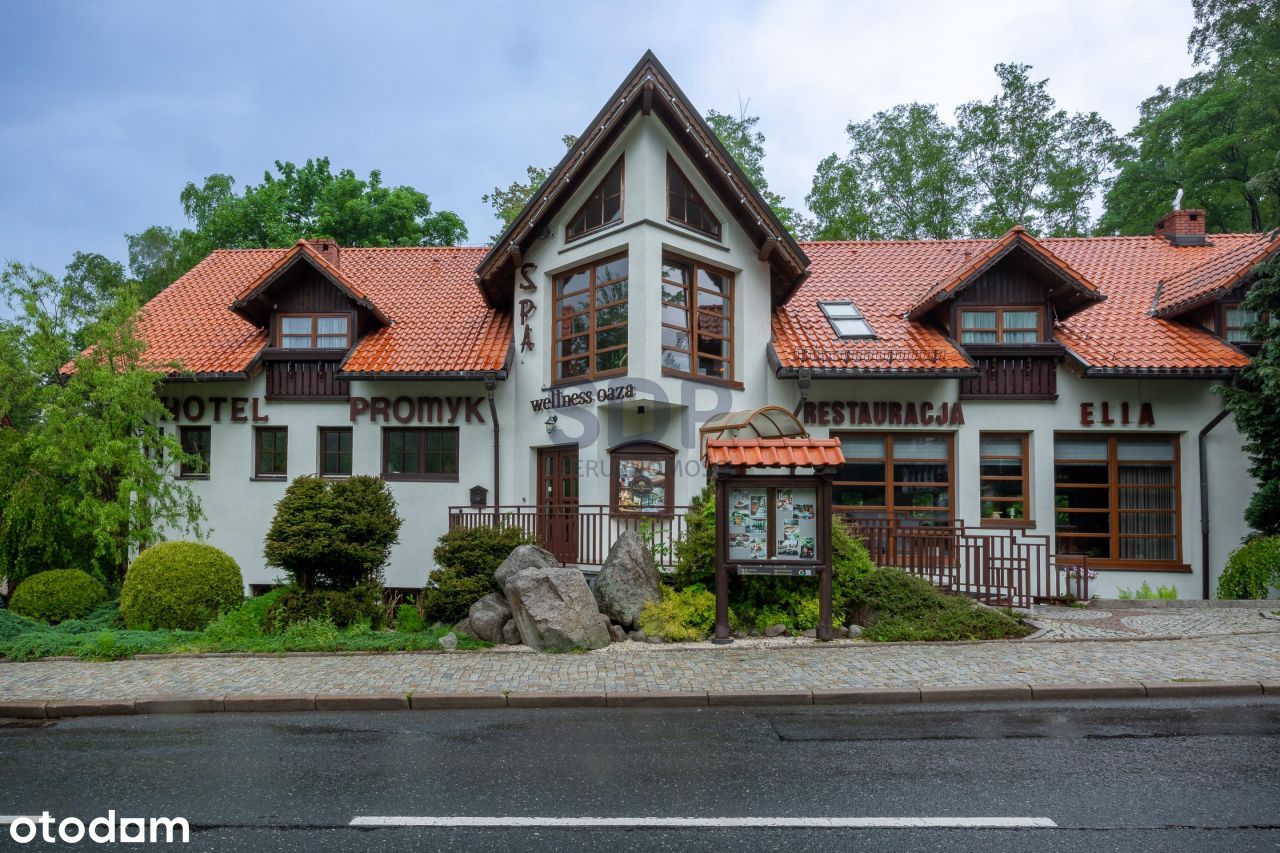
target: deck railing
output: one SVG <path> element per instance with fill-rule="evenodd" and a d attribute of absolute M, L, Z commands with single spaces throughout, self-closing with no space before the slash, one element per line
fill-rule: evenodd
<path fill-rule="evenodd" d="M 926 579 L 943 589 L 990 603 L 1026 607 L 1034 602 L 1089 599 L 1088 561 L 1084 555 L 1053 555 L 1051 538 L 1017 529 L 969 526 L 958 520 L 942 526 L 921 526 L 908 519 L 882 518 L 844 518 L 850 533 L 863 538 L 876 565 L 893 566 Z M 651 542 L 657 563 L 666 569 L 675 565 L 674 544 L 684 535 L 687 506 L 675 507 L 673 513 L 649 514 L 617 511 L 606 505 L 583 505 L 573 508 L 509 505 L 493 507 L 455 506 L 449 507 L 449 528 L 515 526 L 532 535 L 566 565 L 600 566 L 622 530 L 640 531 Z"/>

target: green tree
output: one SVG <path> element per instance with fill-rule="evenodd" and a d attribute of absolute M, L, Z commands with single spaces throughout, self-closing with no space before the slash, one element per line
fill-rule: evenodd
<path fill-rule="evenodd" d="M 14 581 L 49 568 L 82 568 L 113 584 L 119 579 L 131 552 L 158 541 L 165 529 L 198 531 L 202 513 L 188 487 L 172 478 L 171 462 L 185 457 L 174 436 L 159 427 L 166 412 L 156 396 L 164 374 L 144 361 L 144 346 L 136 337 L 133 321 L 138 303 L 130 286 L 109 294 L 97 289 L 119 272 L 118 265 L 103 271 L 99 256 L 80 255 L 62 280 L 34 268 L 11 263 L 0 275 L 0 290 L 14 318 L 0 323 L 0 411 L 13 413 L 14 429 L 0 429 L 0 575 Z"/>
<path fill-rule="evenodd" d="M 515 219 L 551 173 L 554 168 L 542 168 L 531 165 L 526 168 L 527 181 L 515 181 L 505 188 L 495 187 L 492 191 L 481 196 L 481 200 L 492 207 L 500 225 L 499 231 L 490 237 L 490 241 L 496 241 Z M 566 135 L 561 138 L 567 151 L 577 142 L 577 135 Z"/>
<path fill-rule="evenodd" d="M 813 222 L 785 204 L 784 198 L 770 189 L 763 168 L 765 136 L 756 127 L 760 117 L 747 115 L 747 104 L 740 104 L 739 113 L 735 116 L 711 110 L 706 114 L 705 119 L 720 141 L 793 237 L 803 240 L 811 238 L 814 226 Z"/>
<path fill-rule="evenodd" d="M 1256 278 L 1244 302 L 1244 307 L 1260 313 L 1261 320 L 1249 328 L 1250 335 L 1261 343 L 1260 349 L 1249 365 L 1241 370 L 1238 381 L 1232 385 L 1217 386 L 1245 439 L 1245 450 L 1250 460 L 1250 473 L 1259 484 L 1245 512 L 1245 520 L 1255 531 L 1270 536 L 1280 535 L 1280 455 L 1275 451 L 1280 445 L 1280 259 L 1273 259 L 1255 269 Z"/>
<path fill-rule="evenodd" d="M 864 239 L 945 239 L 965 234 L 974 183 L 965 172 L 955 132 L 938 117 L 935 106 L 910 103 L 877 113 L 866 121 L 847 125 L 851 149 L 843 159 L 834 154 L 820 162 L 807 203 L 817 218 L 816 237 L 831 240 Z"/>
<path fill-rule="evenodd" d="M 970 102 L 957 108 L 958 142 L 979 195 L 971 232 L 979 236 L 996 236 L 1019 224 L 1039 233 L 1069 235 L 1086 233 L 1089 225 L 1088 202 L 1107 189 L 1113 162 L 1125 149 L 1111 126 L 1096 113 L 1070 115 L 1057 107 L 1047 88 L 1048 80 L 1031 81 L 1029 65 L 1004 63 L 994 66 L 1002 91 L 987 102 Z"/>

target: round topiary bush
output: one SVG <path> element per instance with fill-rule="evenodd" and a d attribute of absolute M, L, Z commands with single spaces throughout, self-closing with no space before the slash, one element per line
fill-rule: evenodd
<path fill-rule="evenodd" d="M 130 629 L 170 629 L 201 630 L 221 612 L 239 607 L 243 600 L 243 582 L 239 566 L 228 554 L 210 545 L 193 542 L 176 541 L 160 543 L 145 550 L 133 561 L 125 577 L 121 595 L 121 615 Z"/>
<path fill-rule="evenodd" d="M 14 613 L 55 624 L 66 620 L 83 618 L 97 606 L 107 600 L 107 592 L 102 583 L 84 571 L 73 569 L 40 571 L 18 584 L 9 602 L 9 609 Z"/>

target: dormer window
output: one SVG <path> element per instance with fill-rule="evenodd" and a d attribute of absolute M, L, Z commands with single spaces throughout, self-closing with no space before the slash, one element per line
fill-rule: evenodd
<path fill-rule="evenodd" d="M 1247 310 L 1239 303 L 1223 303 L 1222 308 L 1222 338 L 1229 343 L 1241 345 L 1252 345 L 1258 343 L 1249 333 L 1249 327 L 1264 320 L 1265 316 L 1256 311 Z"/>
<path fill-rule="evenodd" d="M 624 177 L 623 161 L 621 157 L 566 226 L 566 240 L 571 240 L 614 223 L 621 222 L 623 217 L 622 210 Z"/>
<path fill-rule="evenodd" d="M 1042 328 L 1043 310 L 1035 306 L 1018 306 L 1014 307 L 996 307 L 968 308 L 960 310 L 960 340 L 962 344 L 988 345 L 993 344 L 1033 344 L 1043 341 Z"/>
<path fill-rule="evenodd" d="M 818 302 L 820 307 L 837 336 L 843 339 L 871 339 L 875 337 L 874 332 L 865 318 L 851 301 L 835 301 L 831 302 Z"/>
<path fill-rule="evenodd" d="M 680 170 L 672 158 L 668 154 L 667 165 L 668 205 L 668 221 L 685 226 L 719 240 L 721 236 L 721 224 Z"/>
<path fill-rule="evenodd" d="M 278 316 L 277 343 L 281 349 L 347 349 L 350 345 L 350 316 L 346 314 L 283 314 Z"/>

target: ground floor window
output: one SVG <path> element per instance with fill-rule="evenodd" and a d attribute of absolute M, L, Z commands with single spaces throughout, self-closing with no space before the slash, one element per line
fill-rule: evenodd
<path fill-rule="evenodd" d="M 673 491 L 674 451 L 661 445 L 647 442 L 634 442 L 610 450 L 611 462 L 612 488 L 611 502 L 614 510 L 622 512 L 655 513 L 670 513 L 673 508 Z"/>
<path fill-rule="evenodd" d="M 459 465 L 458 456 L 458 430 L 454 428 L 383 428 L 382 476 L 387 479 L 457 481 Z"/>
<path fill-rule="evenodd" d="M 352 456 L 353 436 L 351 428 L 321 428 L 319 432 L 320 458 L 320 476 L 350 476 L 352 472 Z"/>
<path fill-rule="evenodd" d="M 984 433 L 979 436 L 979 462 L 981 523 L 988 526 L 1026 523 L 1029 517 L 1028 488 L 1028 436 L 1024 433 Z"/>
<path fill-rule="evenodd" d="M 288 431 L 286 427 L 259 427 L 254 430 L 255 446 L 255 478 L 285 478 L 287 474 L 287 445 Z"/>
<path fill-rule="evenodd" d="M 1055 437 L 1055 507 L 1056 551 L 1061 554 L 1085 554 L 1092 560 L 1125 564 L 1177 563 L 1181 561 L 1179 448 L 1177 436 L 1104 436 L 1069 434 Z"/>
<path fill-rule="evenodd" d="M 863 518 L 893 517 L 910 526 L 936 526 L 950 524 L 953 510 L 953 436 L 921 433 L 847 433 L 839 436 L 846 461 L 839 469 L 834 483 L 833 500 L 835 510 L 845 516 Z"/>
<path fill-rule="evenodd" d="M 179 427 L 179 437 L 182 449 L 189 458 L 183 460 L 180 465 L 179 476 L 185 478 L 208 478 L 211 467 L 211 427 L 207 426 Z"/>

